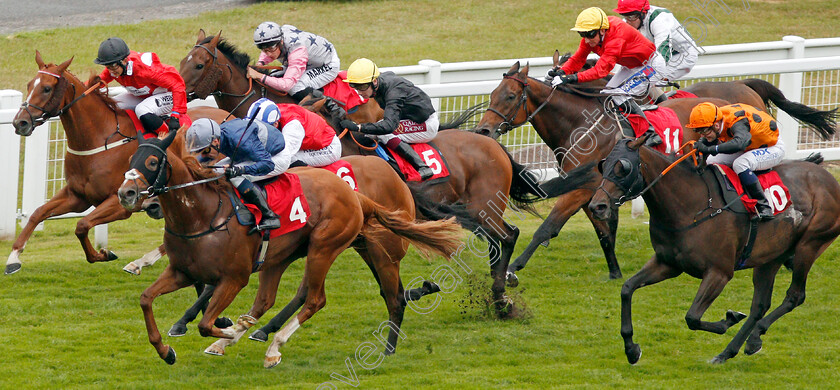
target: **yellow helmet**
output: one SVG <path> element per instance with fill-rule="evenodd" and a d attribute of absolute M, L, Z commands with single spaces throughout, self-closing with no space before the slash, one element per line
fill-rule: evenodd
<path fill-rule="evenodd" d="M 359 84 L 371 83 L 375 79 L 379 77 L 380 71 L 374 62 L 366 58 L 359 58 L 350 65 L 347 72 L 347 77 L 344 81 L 348 83 Z"/>
<path fill-rule="evenodd" d="M 574 31 L 584 32 L 609 28 L 609 22 L 606 13 L 601 9 L 597 7 L 592 7 L 584 10 L 577 17 L 575 25 L 571 30 Z"/>

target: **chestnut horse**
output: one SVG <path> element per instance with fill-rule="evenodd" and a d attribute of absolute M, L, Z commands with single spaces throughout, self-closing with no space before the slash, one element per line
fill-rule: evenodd
<path fill-rule="evenodd" d="M 277 103 L 299 103 L 287 94 L 276 90 L 247 77 L 247 71 L 251 58 L 228 42 L 218 35 L 207 37 L 203 29 L 201 29 L 194 47 L 180 63 L 180 74 L 185 80 L 188 97 L 203 99 L 213 94 L 219 107 L 239 117 L 245 117 L 251 104 L 261 97 L 265 97 Z M 384 112 L 375 101 L 370 100 L 347 113 L 349 118 L 359 123 L 374 122 L 382 119 Z"/>
<path fill-rule="evenodd" d="M 128 218 L 131 213 L 119 206 L 116 191 L 123 179 L 123 174 L 127 170 L 129 158 L 137 148 L 137 143 L 133 142 L 137 134 L 134 124 L 125 111 L 116 107 L 116 103 L 97 87 L 89 88 L 67 70 L 73 58 L 59 65 L 43 63 L 40 52 L 36 51 L 36 62 L 39 69 L 34 79 L 28 83 L 26 100 L 16 115 L 13 124 L 18 135 L 29 136 L 35 127 L 56 116 L 60 117 L 67 139 L 67 151 L 64 164 L 66 185 L 47 202 L 35 210 L 14 243 L 5 268 L 6 275 L 21 269 L 20 254 L 36 226 L 47 218 L 73 212 L 83 212 L 91 206 L 96 206 L 92 212 L 78 221 L 75 233 L 80 241 L 88 262 L 112 261 L 118 257 L 112 252 L 103 249 L 97 253 L 88 238 L 88 232 L 94 226 Z M 207 117 L 222 121 L 228 113 L 214 108 L 202 107 L 187 111 L 192 119 Z M 97 76 L 90 80 L 89 85 L 100 84 Z"/>
<path fill-rule="evenodd" d="M 217 178 L 213 172 L 202 168 L 186 150 L 183 135 L 174 132 L 164 139 L 141 140 L 137 153 L 131 158 L 130 167 L 118 192 L 121 204 L 128 210 L 134 210 L 149 193 L 158 193 L 166 221 L 164 239 L 170 262 L 159 278 L 142 294 L 141 303 L 150 341 L 162 359 L 172 365 L 175 361 L 175 351 L 162 343 L 152 310 L 152 303 L 156 297 L 199 282 L 216 286 L 213 296 L 199 325 L 200 335 L 224 338 L 234 338 L 243 333 L 273 304 L 280 278 L 290 263 L 299 257 L 307 256 L 303 282 L 307 292 L 304 308 L 275 338 L 274 348 L 267 352 L 265 366 L 272 367 L 281 361 L 276 346 L 284 344 L 296 329 L 325 305 L 324 281 L 331 264 L 340 253 L 354 242 L 359 234 L 374 235 L 383 228 L 417 246 L 421 252 L 448 255 L 459 246 L 457 225 L 450 221 L 416 223 L 404 212 L 391 212 L 369 198 L 350 189 L 345 181 L 323 169 L 302 168 L 289 171 L 297 174 L 311 212 L 303 228 L 269 240 L 266 257 L 261 267 L 259 290 L 252 309 L 231 328 L 220 329 L 213 326 L 214 321 L 248 282 L 260 249 L 261 237 L 256 234 L 248 234 L 250 227 L 241 225 L 236 218 L 232 218 L 233 208 L 226 193 L 232 189 L 226 180 L 200 184 L 194 180 Z M 383 284 L 399 286 L 398 274 L 384 272 L 378 275 Z M 391 261 L 387 256 L 376 261 Z"/>
<path fill-rule="evenodd" d="M 699 290 L 685 317 L 689 329 L 722 334 L 746 316 L 729 310 L 725 319 L 715 322 L 702 321 L 702 316 L 732 278 L 735 270 L 753 267 L 754 294 L 748 319 L 729 344 L 712 362 L 721 363 L 735 356 L 746 341 L 745 353 L 750 355 L 760 351 L 762 344 L 761 337 L 776 320 L 804 302 L 807 276 L 814 262 L 840 233 L 840 185 L 832 175 L 811 161 L 787 161 L 774 168 L 790 191 L 792 205 L 771 221 L 759 223 L 751 254 L 743 264 L 740 260 L 749 239 L 749 214 L 730 212 L 716 187 L 717 183 L 709 168 L 696 169 L 689 161 L 678 164 L 667 174 L 662 173 L 674 160 L 643 146 L 646 136 L 635 140 L 620 140 L 602 164 L 604 177 L 588 208 L 598 218 L 608 218 L 618 207 L 617 199 L 631 199 L 642 195 L 650 212 L 650 237 L 655 253 L 640 271 L 625 281 L 621 291 L 621 331 L 627 360 L 634 365 L 641 357 L 641 349 L 633 340 L 631 309 L 632 295 L 636 289 L 678 276 L 684 272 L 701 280 Z M 778 270 L 786 262 L 792 270 L 791 284 L 781 305 L 765 317 L 770 307 L 774 280 Z"/>
<path fill-rule="evenodd" d="M 553 151 L 561 169 L 565 172 L 583 163 L 598 161 L 608 154 L 620 134 L 619 127 L 612 117 L 611 111 L 604 108 L 606 96 L 599 93 L 605 84 L 604 80 L 553 89 L 542 81 L 528 77 L 528 66 L 521 68 L 517 61 L 504 76 L 499 86 L 492 92 L 489 108 L 476 127 L 476 132 L 496 137 L 529 121 L 543 140 Z M 523 268 L 540 244 L 544 244 L 557 235 L 568 219 L 582 208 L 594 226 L 607 262 L 611 280 L 622 277 L 614 251 L 618 215 L 605 220 L 594 219 L 588 209 L 584 207 L 592 196 L 594 188 L 601 179 L 597 178 L 589 185 L 561 196 L 546 219 L 536 232 L 525 250 L 508 268 L 508 282 L 512 285 L 519 284 L 515 272 Z M 833 111 L 819 112 L 807 107 L 812 112 L 806 114 L 796 103 L 782 104 L 796 112 L 802 112 L 800 119 L 808 119 L 815 130 L 825 139 L 834 133 Z M 683 125 L 687 124 L 690 111 L 697 103 L 708 101 L 722 106 L 731 102 L 710 97 L 703 98 L 675 99 L 667 101 L 659 106 L 673 108 Z M 741 99 L 762 109 L 765 107 L 759 95 L 747 87 Z M 686 140 L 695 140 L 699 137 L 694 131 L 683 131 Z M 559 54 L 555 53 L 555 64 L 559 64 Z"/>

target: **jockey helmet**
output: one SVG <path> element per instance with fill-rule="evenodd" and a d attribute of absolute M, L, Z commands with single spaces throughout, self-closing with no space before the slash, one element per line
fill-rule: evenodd
<path fill-rule="evenodd" d="M 613 11 L 620 14 L 626 14 L 636 12 L 646 13 L 650 9 L 650 5 L 648 0 L 618 0 L 617 7 Z"/>
<path fill-rule="evenodd" d="M 283 34 L 280 25 L 272 22 L 263 22 L 255 29 L 253 37 L 254 43 L 259 47 L 266 44 L 276 44 L 283 40 Z"/>
<path fill-rule="evenodd" d="M 705 102 L 697 105 L 690 112 L 689 123 L 685 126 L 688 128 L 693 128 L 693 129 L 710 127 L 720 119 L 719 108 L 714 104 L 709 102 Z"/>
<path fill-rule="evenodd" d="M 273 125 L 281 118 L 281 112 L 276 103 L 266 98 L 260 98 L 249 107 L 246 117 L 251 118 L 257 115 L 255 119 Z"/>
<path fill-rule="evenodd" d="M 221 132 L 219 124 L 208 118 L 202 118 L 195 120 L 187 130 L 186 139 L 187 146 L 191 152 L 196 152 L 201 150 L 210 146 L 213 140 L 220 138 Z"/>
<path fill-rule="evenodd" d="M 582 11 L 578 16 L 576 20 L 575 25 L 571 30 L 573 31 L 584 32 L 605 29 L 609 29 L 609 22 L 606 13 L 601 9 L 597 7 L 591 7 Z"/>
<path fill-rule="evenodd" d="M 365 58 L 359 58 L 350 65 L 347 72 L 347 77 L 344 82 L 355 84 L 362 84 L 371 83 L 373 80 L 379 78 L 380 72 L 375 63 L 369 59 Z"/>
<path fill-rule="evenodd" d="M 111 37 L 102 42 L 99 48 L 97 57 L 93 62 L 100 65 L 107 65 L 115 63 L 122 60 L 127 57 L 130 53 L 129 49 L 125 41 L 117 37 Z"/>

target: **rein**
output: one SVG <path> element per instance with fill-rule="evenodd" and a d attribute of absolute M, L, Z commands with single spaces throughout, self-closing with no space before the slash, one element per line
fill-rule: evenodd
<path fill-rule="evenodd" d="M 202 232 L 194 234 L 181 234 L 174 232 L 165 226 L 165 232 L 172 235 L 182 239 L 188 240 L 197 238 L 220 231 L 227 230 L 223 229 L 229 222 L 235 214 L 235 209 L 232 208 L 231 213 L 219 224 L 213 227 L 212 222 L 208 229 Z M 219 194 L 219 204 L 213 218 L 212 217 L 211 221 L 217 218 L 221 211 L 223 204 L 223 200 L 221 194 Z"/>
<path fill-rule="evenodd" d="M 555 91 L 553 87 L 551 92 L 544 102 L 539 105 L 535 111 L 529 114 L 527 105 L 529 84 L 528 81 L 523 81 L 513 76 L 503 75 L 503 78 L 514 80 L 523 86 L 523 91 L 517 104 L 507 116 L 503 114 L 499 111 L 489 106 L 486 110 L 495 114 L 502 118 L 503 122 L 498 125 L 497 130 L 501 133 L 503 126 L 507 126 L 507 130 L 503 133 L 506 133 L 531 121 L 550 101 Z M 524 104 L 526 119 L 521 124 L 515 125 L 511 122 Z"/>
<path fill-rule="evenodd" d="M 360 143 L 349 129 L 344 129 L 338 136 L 339 139 L 343 138 L 346 134 L 350 134 L 350 139 L 353 140 L 356 145 L 361 149 L 368 151 L 374 151 L 378 148 L 376 146 L 372 147 L 365 146 Z"/>
<path fill-rule="evenodd" d="M 86 96 L 92 91 L 97 88 L 99 88 L 102 83 L 100 80 L 100 82 L 90 87 L 80 95 L 71 100 L 67 105 L 59 108 L 60 103 L 57 98 L 56 107 L 58 109 L 54 112 L 43 107 L 31 104 L 27 100 L 21 104 L 21 109 L 25 110 L 32 120 L 34 126 L 39 126 L 44 123 L 50 118 L 60 116 L 82 98 Z M 57 92 L 60 91 L 62 95 L 66 89 L 68 84 L 73 87 L 74 94 L 75 96 L 75 85 L 68 82 L 65 78 L 60 75 L 39 69 L 38 73 L 45 74 L 55 77 L 59 80 L 58 84 L 53 92 L 53 98 Z M 29 110 L 30 106 L 43 112 L 39 117 L 35 118 Z"/>

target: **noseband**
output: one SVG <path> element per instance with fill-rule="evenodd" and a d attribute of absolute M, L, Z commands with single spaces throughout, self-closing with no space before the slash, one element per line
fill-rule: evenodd
<path fill-rule="evenodd" d="M 29 117 L 32 124 L 36 127 L 41 125 L 51 118 L 62 115 L 68 109 L 77 101 L 86 95 L 84 94 L 76 98 L 63 107 L 60 107 L 61 102 L 68 85 L 73 86 L 73 93 L 75 96 L 75 85 L 71 84 L 64 78 L 60 75 L 39 69 L 38 73 L 46 74 L 57 78 L 58 82 L 44 107 L 38 106 L 25 101 L 21 104 L 21 109 L 25 111 Z M 41 116 L 35 117 L 30 111 L 30 107 L 42 111 Z"/>

